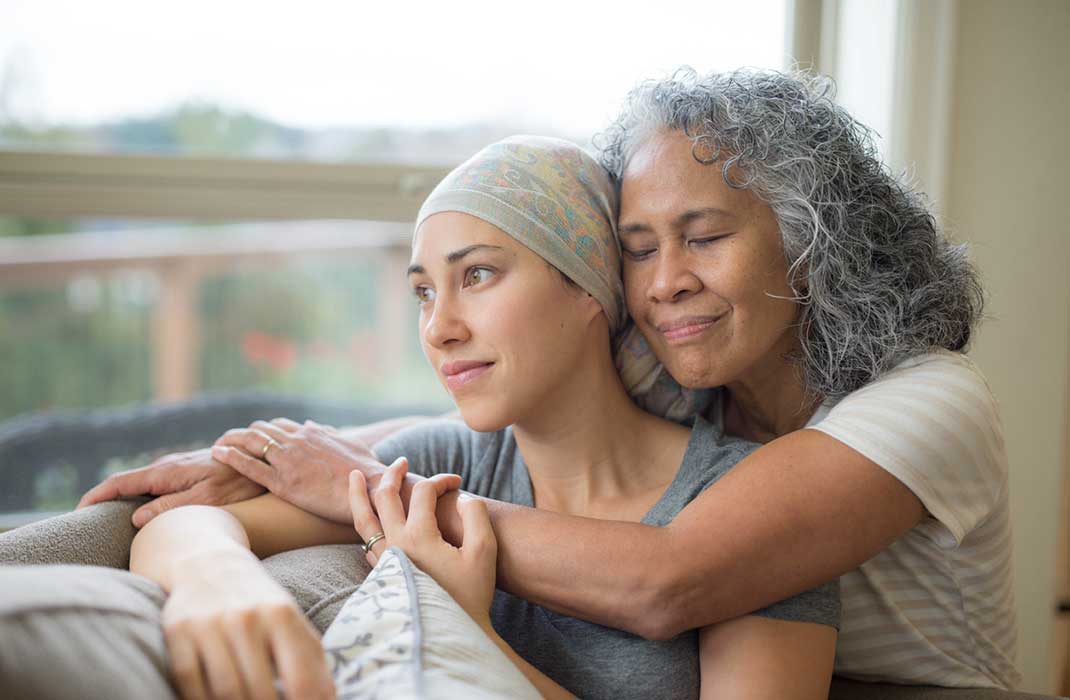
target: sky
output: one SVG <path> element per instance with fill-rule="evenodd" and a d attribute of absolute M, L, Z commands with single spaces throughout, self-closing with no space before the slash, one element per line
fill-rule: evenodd
<path fill-rule="evenodd" d="M 203 100 L 248 110 L 295 127 L 430 127 L 501 121 L 571 133 L 596 132 L 614 115 L 624 94 L 640 79 L 661 77 L 684 63 L 703 71 L 747 65 L 780 68 L 786 63 L 785 0 L 680 0 L 671 3 L 622 1 L 544 0 L 534 4 L 479 0 L 396 3 L 366 1 L 185 0 L 181 3 L 150 0 L 0 0 L 0 117 L 36 124 L 91 123 L 127 116 L 151 114 L 188 100 Z"/>

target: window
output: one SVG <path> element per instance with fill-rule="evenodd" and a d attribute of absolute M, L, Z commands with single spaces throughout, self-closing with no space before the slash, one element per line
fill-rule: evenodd
<path fill-rule="evenodd" d="M 701 70 L 749 65 L 781 67 L 787 63 L 785 0 L 742 2 L 686 0 L 656 11 L 641 3 L 582 3 L 548 0 L 535 10 L 484 0 L 455 3 L 420 2 L 397 5 L 309 0 L 296 7 L 241 1 L 222 3 L 200 0 L 162 6 L 130 0 L 104 0 L 90 4 L 59 0 L 10 0 L 0 10 L 0 59 L 4 75 L 0 90 L 5 145 L 110 152 L 217 154 L 288 158 L 453 164 L 484 144 L 511 133 L 545 133 L 585 141 L 614 115 L 624 94 L 639 79 L 660 76 L 685 63 Z"/>
<path fill-rule="evenodd" d="M 105 472 L 145 463 L 157 443 L 170 448 L 200 444 L 237 421 L 236 406 L 272 413 L 305 398 L 315 416 L 348 420 L 347 407 L 444 410 L 451 405 L 418 351 L 414 305 L 403 279 L 412 217 L 421 200 L 448 168 L 494 140 L 518 132 L 550 134 L 585 143 L 612 118 L 631 85 L 688 63 L 701 71 L 747 65 L 784 67 L 788 4 L 783 0 L 747 3 L 686 0 L 660 12 L 641 4 L 545 2 L 534 13 L 489 2 L 381 4 L 310 1 L 297 6 L 199 0 L 162 6 L 123 0 L 87 4 L 60 0 L 12 0 L 0 7 L 0 363 L 0 513 L 64 509 Z M 146 447 L 114 460 L 93 452 L 102 440 Z M 87 438 L 86 424 L 106 426 Z"/>

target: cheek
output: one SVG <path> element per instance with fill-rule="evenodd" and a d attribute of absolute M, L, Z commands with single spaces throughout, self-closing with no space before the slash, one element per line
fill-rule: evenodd
<path fill-rule="evenodd" d="M 643 307 L 648 296 L 645 291 L 648 284 L 648 275 L 644 274 L 643 267 L 634 263 L 624 262 L 622 266 L 622 277 L 624 288 L 626 305 L 630 314 L 637 319 L 640 315 L 638 311 Z"/>

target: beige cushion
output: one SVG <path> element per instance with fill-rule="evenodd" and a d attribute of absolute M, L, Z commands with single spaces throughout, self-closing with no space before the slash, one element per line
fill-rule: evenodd
<path fill-rule="evenodd" d="M 0 697 L 25 699 L 48 698 L 54 700 L 94 698 L 170 698 L 174 696 L 167 679 L 165 647 L 160 622 L 160 610 L 165 596 L 156 584 L 126 571 L 101 567 L 63 566 L 0 567 Z"/>
<path fill-rule="evenodd" d="M 174 698 L 167 675 L 168 665 L 160 621 L 165 594 L 155 583 L 122 569 L 103 566 L 53 565 L 10 566 L 0 566 L 0 698 L 40 699 L 89 698 Z M 0 535 L 0 562 L 11 564 L 73 560 L 79 563 L 104 562 L 126 566 L 134 529 L 128 524 L 136 504 L 119 502 L 91 507 Z M 329 545 L 280 554 L 263 561 L 267 569 L 292 594 L 321 633 L 330 624 L 349 595 L 358 587 L 370 568 L 355 545 Z"/>
<path fill-rule="evenodd" d="M 147 499 L 106 502 L 29 524 L 8 532 L 0 533 L 0 564 L 79 564 L 124 569 L 128 568 L 130 546 L 136 531 L 131 522 L 132 513 Z"/>

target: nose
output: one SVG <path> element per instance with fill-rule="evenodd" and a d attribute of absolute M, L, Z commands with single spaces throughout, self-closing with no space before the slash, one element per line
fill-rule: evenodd
<path fill-rule="evenodd" d="M 648 294 L 651 300 L 659 302 L 670 302 L 682 300 L 699 291 L 702 285 L 700 278 L 695 275 L 691 267 L 693 263 L 686 251 L 674 246 L 664 246 L 654 263 L 653 277 L 649 283 Z"/>
<path fill-rule="evenodd" d="M 423 328 L 424 341 L 437 349 L 441 349 L 447 346 L 468 341 L 470 333 L 456 302 L 447 295 L 440 295 L 436 300 Z"/>

